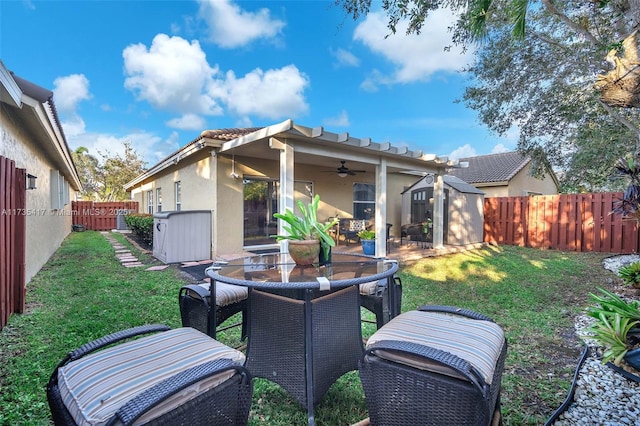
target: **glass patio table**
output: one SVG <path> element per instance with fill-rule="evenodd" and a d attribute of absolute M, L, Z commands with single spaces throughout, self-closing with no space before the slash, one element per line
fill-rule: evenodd
<path fill-rule="evenodd" d="M 247 257 L 227 262 L 217 262 L 205 270 L 211 281 L 211 294 L 215 294 L 215 283 L 220 282 L 247 287 L 249 291 L 248 304 L 248 337 L 246 365 L 252 375 L 268 379 L 278 384 L 290 393 L 308 412 L 308 425 L 315 425 L 313 408 L 322 398 L 331 385 L 346 372 L 357 369 L 359 360 L 363 353 L 359 284 L 386 279 L 389 288 L 398 269 L 397 261 L 355 254 L 332 253 L 331 264 L 304 266 L 296 265 L 288 254 L 274 253 Z M 215 325 L 215 310 L 212 306 L 210 320 Z M 396 306 L 391 299 L 388 305 Z"/>

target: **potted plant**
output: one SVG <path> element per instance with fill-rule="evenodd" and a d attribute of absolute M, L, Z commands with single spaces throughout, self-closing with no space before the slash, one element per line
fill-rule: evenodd
<path fill-rule="evenodd" d="M 371 230 L 362 230 L 357 234 L 360 239 L 364 255 L 375 255 L 375 232 Z"/>
<path fill-rule="evenodd" d="M 315 262 L 322 248 L 325 259 L 329 258 L 331 247 L 335 247 L 335 242 L 328 231 L 339 222 L 337 218 L 325 223 L 318 221 L 317 216 L 317 211 L 320 199 L 319 195 L 316 194 L 312 201 L 306 206 L 300 201 L 296 202 L 302 216 L 297 216 L 289 208 L 283 213 L 275 213 L 274 217 L 287 223 L 282 228 L 288 233 L 285 235 L 276 235 L 272 236 L 278 241 L 289 240 L 289 254 L 296 263 L 302 265 L 309 265 Z"/>
<path fill-rule="evenodd" d="M 590 296 L 600 306 L 587 308 L 587 314 L 597 320 L 590 330 L 595 334 L 593 338 L 605 348 L 602 363 L 612 362 L 616 365 L 620 365 L 623 360 L 635 369 L 640 370 L 640 329 L 638 325 L 640 321 L 640 312 L 637 302 L 628 303 L 618 296 L 603 289 L 599 289 L 605 296 L 600 296 L 592 294 Z"/>

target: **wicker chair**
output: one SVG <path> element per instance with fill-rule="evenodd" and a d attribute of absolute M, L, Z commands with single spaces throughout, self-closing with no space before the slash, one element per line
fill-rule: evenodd
<path fill-rule="evenodd" d="M 247 336 L 247 305 L 248 291 L 246 287 L 231 285 L 223 283 L 216 283 L 216 324 L 210 324 L 210 284 L 192 284 L 181 287 L 179 294 L 179 303 L 183 327 L 192 327 L 215 338 L 216 332 L 240 325 L 236 323 L 221 328 L 218 326 L 237 313 L 242 311 L 242 340 Z"/>
<path fill-rule="evenodd" d="M 244 366 L 244 355 L 191 328 L 170 329 L 162 325 L 149 325 L 121 331 L 90 342 L 71 352 L 58 364 L 50 378 L 46 390 L 53 421 L 57 425 L 98 424 L 133 424 L 246 425 L 254 386 L 251 376 Z M 124 340 L 150 333 L 155 333 L 122 343 Z"/>
<path fill-rule="evenodd" d="M 375 322 L 378 330 L 393 317 L 401 312 L 402 284 L 400 277 L 394 277 L 393 282 L 392 291 L 394 291 L 395 303 L 395 307 L 392 308 L 389 303 L 389 290 L 387 284 L 387 280 L 382 280 L 377 282 L 373 282 L 360 285 L 360 298 L 361 306 L 375 314 L 376 318 Z M 367 319 L 362 321 L 370 322 Z"/>
<path fill-rule="evenodd" d="M 489 425 L 500 420 L 500 387 L 506 353 L 506 342 L 502 329 L 488 317 L 468 310 L 445 306 L 424 306 L 418 310 L 404 313 L 393 319 L 370 337 L 363 358 L 358 366 L 372 425 L 432 425 L 436 426 Z"/>

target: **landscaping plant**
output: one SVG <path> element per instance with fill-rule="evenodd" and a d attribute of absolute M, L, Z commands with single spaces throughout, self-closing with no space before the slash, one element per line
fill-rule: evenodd
<path fill-rule="evenodd" d="M 622 279 L 625 285 L 627 285 L 633 288 L 640 288 L 640 262 L 635 262 L 631 264 L 624 266 L 620 268 L 618 274 Z"/>

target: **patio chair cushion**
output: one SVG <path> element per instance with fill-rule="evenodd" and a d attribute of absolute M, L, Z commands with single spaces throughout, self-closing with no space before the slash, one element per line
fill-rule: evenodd
<path fill-rule="evenodd" d="M 378 291 L 380 287 L 384 287 L 386 284 L 386 280 L 383 280 L 379 281 L 374 281 L 362 284 L 359 286 L 361 295 L 374 295 L 378 294 Z"/>
<path fill-rule="evenodd" d="M 248 291 L 247 287 L 228 284 L 220 282 L 216 282 L 216 302 L 217 306 L 226 306 L 248 299 Z M 189 296 L 200 299 L 200 296 L 187 288 L 186 292 Z M 209 283 L 203 283 L 198 285 L 208 292 L 210 287 Z"/>
<path fill-rule="evenodd" d="M 503 331 L 500 326 L 490 321 L 479 320 L 437 312 L 410 311 L 397 316 L 371 336 L 367 342 L 368 347 L 379 341 L 385 340 L 398 341 L 407 341 L 438 349 L 452 354 L 467 361 L 481 373 L 486 383 L 490 385 L 505 341 Z M 453 370 L 436 362 L 429 362 L 423 358 L 390 351 L 379 350 L 375 353 L 379 357 L 420 369 L 460 378 L 463 378 Z"/>
<path fill-rule="evenodd" d="M 352 219 L 349 221 L 349 225 L 348 230 L 354 232 L 358 232 L 366 229 L 366 222 L 365 220 L 357 219 Z"/>
<path fill-rule="evenodd" d="M 186 369 L 211 361 L 222 359 L 229 359 L 238 364 L 243 364 L 245 358 L 243 354 L 218 342 L 193 328 L 186 327 L 171 330 L 127 342 L 83 357 L 60 368 L 58 373 L 59 389 L 63 402 L 78 425 L 89 425 L 104 424 L 119 408 L 138 394 L 160 382 Z M 233 370 L 216 375 L 190 386 L 153 409 L 140 418 L 141 422 L 148 421 L 176 408 L 201 393 L 218 385 L 233 376 Z"/>

